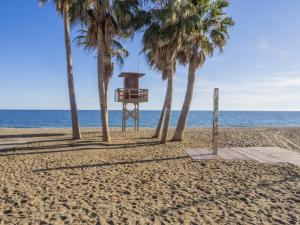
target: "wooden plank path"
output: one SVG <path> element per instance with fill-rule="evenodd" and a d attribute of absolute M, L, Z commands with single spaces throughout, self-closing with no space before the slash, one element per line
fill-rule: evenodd
<path fill-rule="evenodd" d="M 213 155 L 211 149 L 189 149 L 185 152 L 194 160 L 251 160 L 256 161 L 264 163 L 290 163 L 300 167 L 300 153 L 284 149 L 277 147 L 258 147 L 240 148 L 234 147 L 236 148 L 223 148 L 219 149 L 217 155 Z"/>

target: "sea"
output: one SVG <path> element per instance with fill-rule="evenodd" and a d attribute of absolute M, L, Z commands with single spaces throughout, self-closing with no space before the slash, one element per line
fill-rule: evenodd
<path fill-rule="evenodd" d="M 0 127 L 5 128 L 63 128 L 71 126 L 70 111 L 66 110 L 0 110 Z M 300 126 L 300 112 L 292 111 L 282 112 L 284 111 L 221 111 L 219 114 L 219 126 L 224 127 L 250 127 L 273 126 L 284 126 L 288 127 L 295 126 Z M 211 127 L 212 125 L 213 113 L 210 111 L 191 111 L 188 118 L 187 127 Z M 100 127 L 101 122 L 99 110 L 79 110 L 79 119 L 81 127 Z M 156 127 L 160 115 L 160 111 L 140 111 L 140 127 L 151 128 Z M 122 112 L 119 110 L 111 110 L 109 113 L 109 125 L 112 127 L 120 127 L 121 125 Z M 175 127 L 181 111 L 172 111 L 171 115 L 170 124 L 171 127 Z M 128 120 L 128 127 L 133 126 L 133 120 Z"/>

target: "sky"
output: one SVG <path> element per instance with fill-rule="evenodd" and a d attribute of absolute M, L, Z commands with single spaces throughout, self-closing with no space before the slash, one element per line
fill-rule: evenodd
<path fill-rule="evenodd" d="M 261 110 L 300 111 L 300 0 L 230 0 L 231 4 L 227 11 L 237 24 L 230 31 L 230 39 L 222 54 L 216 52 L 212 58 L 208 58 L 204 66 L 197 70 L 197 78 L 191 110 L 211 110 L 213 89 L 217 86 L 220 90 L 220 110 Z M 0 109 L 69 109 L 69 101 L 67 87 L 66 67 L 63 26 L 62 18 L 55 13 L 55 8 L 52 3 L 40 8 L 36 0 L 0 0 Z M 153 71 L 147 64 L 143 55 L 139 53 L 142 47 L 141 40 L 141 34 L 136 34 L 133 40 L 129 40 L 124 43 L 130 54 L 123 66 L 115 66 L 114 73 L 110 88 L 109 109 L 121 110 L 121 104 L 114 102 L 114 90 L 123 86 L 122 80 L 118 76 L 119 72 L 131 71 L 147 73 L 140 81 L 140 88 L 149 88 L 149 102 L 141 104 L 140 108 L 146 110 L 158 110 L 162 107 L 167 83 L 161 80 L 161 74 L 157 71 Z M 72 42 L 72 53 L 74 70 L 75 88 L 78 108 L 84 110 L 91 109 L 95 110 L 99 109 L 97 85 L 96 53 L 88 54 Z M 187 67 L 178 66 L 175 74 L 173 100 L 173 109 L 180 110 L 184 99 L 187 77 Z M 71 32 L 72 41 L 78 35 L 76 27 Z"/>

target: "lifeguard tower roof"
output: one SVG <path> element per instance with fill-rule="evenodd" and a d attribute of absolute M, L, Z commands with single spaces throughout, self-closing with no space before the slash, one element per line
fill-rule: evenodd
<path fill-rule="evenodd" d="M 131 76 L 140 78 L 141 77 L 145 75 L 144 73 L 130 72 L 123 72 L 119 74 L 119 77 L 124 77 Z"/>

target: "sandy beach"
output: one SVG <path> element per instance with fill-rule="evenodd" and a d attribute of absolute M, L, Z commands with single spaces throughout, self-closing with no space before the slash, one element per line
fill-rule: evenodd
<path fill-rule="evenodd" d="M 184 152 L 188 148 L 209 147 L 211 142 L 211 130 L 206 128 L 188 129 L 186 133 L 186 139 L 183 143 L 173 142 L 163 145 L 156 139 L 151 139 L 154 129 L 143 129 L 138 133 L 132 132 L 122 133 L 117 129 L 112 129 L 113 144 L 107 145 L 102 143 L 100 138 L 101 132 L 97 129 L 82 129 L 83 139 L 79 141 L 72 141 L 69 129 L 7 129 L 1 128 L 0 133 L 0 224 L 300 224 L 300 168 L 289 164 L 265 164 L 248 161 L 212 161 L 192 162 Z M 220 131 L 220 147 L 278 146 L 295 151 L 300 152 L 300 128 L 227 128 Z"/>

